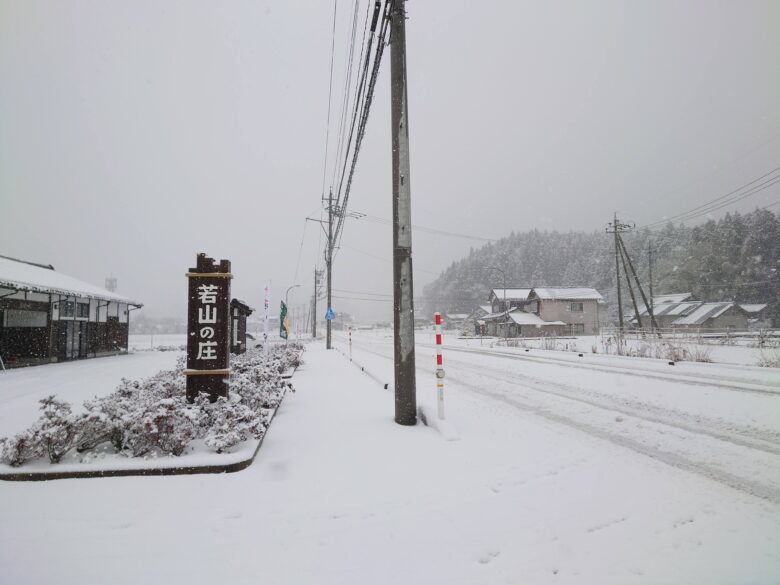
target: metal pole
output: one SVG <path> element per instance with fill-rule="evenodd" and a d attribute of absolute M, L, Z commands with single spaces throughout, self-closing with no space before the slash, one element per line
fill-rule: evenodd
<path fill-rule="evenodd" d="M 327 274 L 327 303 L 328 311 L 330 311 L 332 306 L 332 269 L 333 243 L 333 197 L 331 188 L 329 193 L 328 204 L 328 241 L 326 258 Z M 332 349 L 332 324 L 330 319 L 326 319 L 326 347 L 328 350 Z"/>
<path fill-rule="evenodd" d="M 315 266 L 314 275 L 314 291 L 312 313 L 312 339 L 316 339 L 317 308 L 318 283 L 317 274 L 317 270 Z"/>
<path fill-rule="evenodd" d="M 622 333 L 624 326 L 620 278 L 619 255 L 618 232 L 618 220 L 615 212 L 614 217 L 614 222 L 613 226 L 615 253 L 616 275 L 618 305 L 619 321 L 619 328 Z"/>
<path fill-rule="evenodd" d="M 417 421 L 416 412 L 416 393 L 414 331 L 410 174 L 407 97 L 406 45 L 405 38 L 405 0 L 394 0 L 391 10 L 391 97 L 393 205 L 394 349 L 395 381 L 395 422 L 402 425 L 415 425 Z"/>
<path fill-rule="evenodd" d="M 636 272 L 622 238 L 619 239 L 622 249 L 628 264 L 644 303 L 648 310 L 651 322 L 653 328 L 658 329 L 657 323 L 652 309 L 642 288 Z M 625 271 L 629 286 L 630 288 L 630 283 L 628 271 Z M 656 333 L 660 336 L 660 333 Z"/>
<path fill-rule="evenodd" d="M 650 242 L 648 250 L 649 277 L 650 310 L 650 312 L 652 315 L 654 310 L 653 287 L 653 271 L 652 242 Z M 655 323 L 653 322 L 651 326 L 655 329 Z"/>

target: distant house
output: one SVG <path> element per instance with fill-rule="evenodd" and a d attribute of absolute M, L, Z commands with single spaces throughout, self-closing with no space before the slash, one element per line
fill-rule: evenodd
<path fill-rule="evenodd" d="M 510 288 L 492 289 L 488 301 L 491 307 L 490 313 L 499 313 L 515 307 L 522 308 L 528 302 L 528 296 L 531 292 L 531 288 Z"/>
<path fill-rule="evenodd" d="M 683 328 L 716 329 L 748 330 L 748 313 L 734 302 L 703 302 L 692 311 L 672 322 L 672 327 Z"/>
<path fill-rule="evenodd" d="M 673 327 L 673 323 L 681 317 L 689 314 L 702 304 L 702 301 L 695 300 L 691 293 L 674 294 L 657 296 L 652 297 L 652 303 L 653 313 L 658 327 L 662 329 L 667 329 Z M 652 327 L 649 311 L 642 302 L 639 306 L 639 316 L 642 322 L 642 327 L 646 329 Z M 634 326 L 639 326 L 635 313 L 632 311 L 626 314 L 627 321 Z"/>
<path fill-rule="evenodd" d="M 463 331 L 467 321 L 470 316 L 468 313 L 448 313 L 443 316 L 443 327 L 446 329 L 456 329 L 459 331 Z"/>
<path fill-rule="evenodd" d="M 528 296 L 528 300 L 524 310 L 540 317 L 542 321 L 549 323 L 560 322 L 566 326 L 569 335 L 596 335 L 599 331 L 599 317 L 600 303 L 604 301 L 599 292 L 592 288 L 539 287 L 533 289 Z"/>
<path fill-rule="evenodd" d="M 747 330 L 751 327 L 757 328 L 771 326 L 767 313 L 768 304 L 738 304 L 730 301 L 710 302 L 696 300 L 691 293 L 680 293 L 652 297 L 653 315 L 660 329 L 684 328 L 738 330 Z M 651 322 L 648 309 L 642 304 L 639 314 L 643 328 L 651 328 Z M 639 326 L 636 317 L 633 312 L 626 316 L 632 325 Z"/>
<path fill-rule="evenodd" d="M 30 365 L 119 354 L 128 351 L 129 315 L 132 308 L 140 308 L 142 304 L 123 296 L 58 272 L 51 266 L 0 256 L 0 355 L 6 367 Z"/>
<path fill-rule="evenodd" d="M 773 321 L 769 312 L 769 305 L 765 303 L 763 304 L 739 304 L 740 308 L 746 312 L 748 316 L 748 329 L 762 329 L 771 328 L 773 325 Z"/>

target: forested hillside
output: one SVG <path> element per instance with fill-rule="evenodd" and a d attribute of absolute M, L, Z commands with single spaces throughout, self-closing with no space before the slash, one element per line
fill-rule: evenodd
<path fill-rule="evenodd" d="M 736 300 L 742 302 L 764 302 L 776 304 L 780 291 L 780 216 L 768 210 L 758 210 L 742 215 L 737 213 L 694 227 L 669 224 L 661 230 L 638 229 L 624 235 L 624 241 L 644 287 L 649 288 L 649 257 L 652 249 L 654 293 L 692 292 L 703 300 Z M 509 236 L 471 251 L 467 257 L 450 265 L 439 278 L 424 288 L 425 309 L 443 309 L 450 312 L 469 312 L 486 301 L 490 288 L 503 286 L 502 273 L 487 267 L 496 266 L 505 272 L 507 287 L 562 286 L 591 286 L 600 291 L 610 306 L 613 315 L 616 295 L 614 243 L 611 235 L 603 232 L 534 231 L 509 234 Z"/>

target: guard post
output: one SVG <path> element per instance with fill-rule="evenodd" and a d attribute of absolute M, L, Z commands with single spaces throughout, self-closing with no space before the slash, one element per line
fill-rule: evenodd
<path fill-rule="evenodd" d="M 186 274 L 188 278 L 188 306 L 186 392 L 188 401 L 193 402 L 200 392 L 207 393 L 212 402 L 221 396 L 228 397 L 229 355 L 230 293 L 231 265 L 229 260 L 221 260 L 218 264 L 204 253 L 197 254 L 196 267 L 190 269 Z"/>
<path fill-rule="evenodd" d="M 443 366 L 442 347 L 441 318 L 441 313 L 435 312 L 435 330 L 436 352 L 436 367 L 435 372 L 437 392 L 437 409 L 438 419 L 445 420 L 444 409 L 444 382 L 445 372 Z"/>

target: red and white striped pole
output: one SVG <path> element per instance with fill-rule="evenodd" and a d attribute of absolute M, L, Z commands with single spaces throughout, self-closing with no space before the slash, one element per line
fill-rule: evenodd
<path fill-rule="evenodd" d="M 437 391 L 437 408 L 438 418 L 442 420 L 445 418 L 444 411 L 444 381 L 445 373 L 443 367 L 443 359 L 441 346 L 442 342 L 441 325 L 441 314 L 436 311 L 435 316 L 436 357 L 436 369 L 435 371 Z"/>
<path fill-rule="evenodd" d="M 351 362 L 352 360 L 352 327 L 351 324 L 348 328 L 349 348 L 349 356 Z"/>

